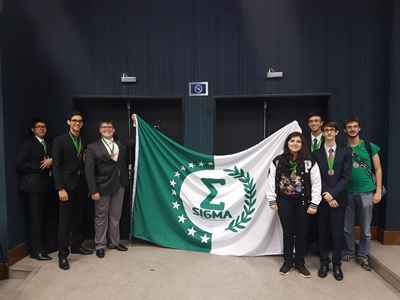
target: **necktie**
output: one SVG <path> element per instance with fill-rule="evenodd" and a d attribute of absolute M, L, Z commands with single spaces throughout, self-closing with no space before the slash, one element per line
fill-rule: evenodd
<path fill-rule="evenodd" d="M 313 152 L 317 150 L 318 150 L 318 139 L 316 138 L 313 139 L 312 152 Z"/>
<path fill-rule="evenodd" d="M 41 143 L 44 149 L 45 154 L 47 155 L 47 146 L 45 141 L 43 140 L 39 143 Z"/>
<path fill-rule="evenodd" d="M 329 160 L 333 160 L 334 158 L 334 149 L 333 148 L 329 148 L 328 153 L 329 153 L 328 158 Z"/>

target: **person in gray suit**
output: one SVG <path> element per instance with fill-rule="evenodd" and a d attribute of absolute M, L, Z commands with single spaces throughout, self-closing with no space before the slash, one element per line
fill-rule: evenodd
<path fill-rule="evenodd" d="M 123 203 L 125 190 L 128 185 L 128 162 L 127 147 L 114 139 L 115 130 L 112 121 L 107 120 L 101 122 L 99 127 L 100 139 L 87 147 L 85 166 L 85 170 L 90 196 L 95 202 L 95 235 L 96 255 L 100 258 L 105 257 L 105 249 L 107 246 L 107 236 L 110 243 L 107 248 L 123 251 L 128 251 L 127 247 L 120 243 L 120 236 L 119 225 Z"/>

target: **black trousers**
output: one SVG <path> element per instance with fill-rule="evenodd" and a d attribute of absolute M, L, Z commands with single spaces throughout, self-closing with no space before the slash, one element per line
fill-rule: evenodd
<path fill-rule="evenodd" d="M 81 180 L 78 185 L 74 190 L 67 190 L 69 200 L 65 202 L 59 201 L 59 219 L 58 234 L 59 252 L 59 256 L 67 257 L 69 254 L 69 248 L 78 249 L 81 245 L 84 239 L 83 237 L 82 230 L 83 218 L 86 201 L 88 201 L 86 186 L 84 180 Z"/>
<path fill-rule="evenodd" d="M 278 212 L 282 226 L 283 232 L 284 256 L 285 261 L 292 263 L 293 261 L 293 252 L 295 248 L 295 254 L 294 261 L 296 265 L 304 265 L 304 259 L 307 249 L 308 232 L 309 218 L 307 212 L 308 206 L 299 200 L 290 199 L 279 197 L 277 200 L 278 208 Z"/>
<path fill-rule="evenodd" d="M 320 253 L 320 258 L 321 264 L 329 264 L 329 253 L 332 247 L 332 263 L 335 265 L 341 265 L 341 260 L 344 243 L 344 223 L 345 207 L 332 208 L 324 201 L 319 205 L 318 216 L 319 247 Z"/>
<path fill-rule="evenodd" d="M 29 192 L 25 193 L 27 200 L 29 224 L 29 236 L 30 254 L 33 255 L 44 252 L 45 238 L 46 213 L 47 206 L 46 205 L 49 199 L 49 192 Z"/>

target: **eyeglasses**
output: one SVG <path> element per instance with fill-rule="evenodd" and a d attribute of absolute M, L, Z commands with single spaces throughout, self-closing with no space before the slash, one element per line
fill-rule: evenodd
<path fill-rule="evenodd" d="M 336 132 L 336 129 L 334 128 L 327 128 L 322 131 L 329 133 L 327 132 Z"/>
<path fill-rule="evenodd" d="M 74 123 L 77 123 L 82 124 L 83 122 L 83 120 L 71 119 L 70 121 Z"/>
<path fill-rule="evenodd" d="M 45 129 L 48 127 L 44 125 L 38 125 L 33 127 L 36 129 Z"/>

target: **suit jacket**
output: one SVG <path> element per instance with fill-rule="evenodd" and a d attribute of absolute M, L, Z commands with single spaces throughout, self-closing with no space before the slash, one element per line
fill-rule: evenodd
<path fill-rule="evenodd" d="M 334 162 L 334 175 L 330 176 L 328 173 L 329 169 L 327 155 L 325 147 L 323 146 L 317 151 L 313 152 L 313 155 L 318 163 L 320 170 L 322 182 L 322 193 L 329 192 L 336 201 L 337 199 L 339 206 L 343 207 L 347 204 L 346 187 L 351 177 L 352 171 L 352 151 L 349 147 L 337 144 L 335 153 Z M 327 203 L 324 199 L 322 203 Z"/>
<path fill-rule="evenodd" d="M 86 148 L 85 140 L 81 137 L 82 148 L 81 155 L 78 157 L 77 153 L 72 140 L 68 132 L 67 134 L 59 136 L 54 140 L 52 150 L 53 166 L 53 170 L 55 187 L 57 191 L 63 189 L 69 190 L 73 190 L 77 187 L 82 176 L 84 176 L 83 158 L 85 154 Z"/>
<path fill-rule="evenodd" d="M 118 160 L 114 161 L 110 156 L 105 146 L 101 140 L 89 145 L 87 150 L 85 164 L 85 173 L 88 184 L 90 195 L 98 192 L 102 195 L 109 195 L 117 191 L 121 186 L 126 187 L 128 184 L 128 162 L 127 147 L 119 142 L 116 142 L 119 148 Z"/>
<path fill-rule="evenodd" d="M 47 146 L 47 154 L 43 146 L 36 137 L 32 136 L 25 140 L 20 149 L 17 155 L 17 171 L 20 177 L 19 183 L 19 187 L 21 191 L 28 192 L 48 192 L 50 187 L 50 177 L 48 169 L 44 170 L 40 170 L 40 163 L 46 156 L 50 156 L 50 144 L 46 142 Z"/>

